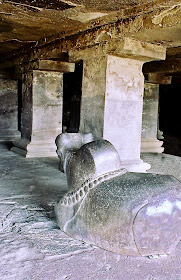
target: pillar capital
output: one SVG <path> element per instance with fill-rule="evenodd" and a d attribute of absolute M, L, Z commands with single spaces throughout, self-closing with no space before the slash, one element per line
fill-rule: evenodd
<path fill-rule="evenodd" d="M 129 38 L 123 38 L 119 40 L 118 39 L 114 39 L 109 42 L 107 48 L 107 54 L 110 54 L 121 57 L 130 58 L 141 61 L 146 62 L 154 60 L 164 60 L 166 57 L 166 49 L 165 47 L 152 44 Z"/>
<path fill-rule="evenodd" d="M 39 59 L 40 60 L 31 61 L 28 63 L 23 64 L 16 67 L 16 74 L 23 74 L 27 72 L 35 70 L 48 71 L 53 71 L 63 73 L 74 72 L 75 68 L 75 63 L 74 63 L 59 61 Z"/>
<path fill-rule="evenodd" d="M 163 85 L 164 84 L 171 84 L 172 80 L 172 76 L 159 73 L 148 73 L 147 77 L 145 78 L 146 82 L 153 84 Z"/>
<path fill-rule="evenodd" d="M 175 73 L 181 72 L 181 60 L 180 58 L 178 59 L 168 59 L 164 61 L 155 61 L 148 63 L 145 64 L 143 70 L 144 73 L 159 73 L 164 74 L 171 75 Z"/>
<path fill-rule="evenodd" d="M 143 63 L 155 60 L 164 60 L 166 57 L 166 48 L 162 46 L 159 46 L 154 44 L 148 43 L 133 39 L 125 37 L 123 38 L 115 39 L 111 39 L 105 42 L 100 43 L 99 45 L 95 45 L 91 47 L 83 49 L 84 50 L 74 50 L 69 52 L 70 57 L 70 61 L 75 61 L 79 59 L 84 58 L 91 53 L 92 56 L 104 56 L 111 55 L 119 57 L 128 58 L 142 61 Z"/>

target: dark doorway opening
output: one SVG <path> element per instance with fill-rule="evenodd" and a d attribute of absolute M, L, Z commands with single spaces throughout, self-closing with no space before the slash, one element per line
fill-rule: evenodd
<path fill-rule="evenodd" d="M 65 131 L 71 133 L 76 133 L 79 131 L 80 119 L 80 109 L 82 90 L 82 83 L 83 65 L 83 61 L 81 61 L 75 64 L 75 72 L 71 73 L 65 73 L 63 76 L 63 131 Z"/>
<path fill-rule="evenodd" d="M 160 95 L 159 104 L 159 127 L 162 132 L 163 130 L 164 141 L 164 145 L 163 143 L 165 153 L 174 155 L 179 156 L 181 156 L 181 86 L 180 84 L 177 84 L 173 85 L 160 85 L 160 92 L 159 97 Z"/>

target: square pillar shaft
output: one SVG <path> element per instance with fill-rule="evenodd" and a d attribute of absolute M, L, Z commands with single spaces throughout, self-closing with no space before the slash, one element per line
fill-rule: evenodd
<path fill-rule="evenodd" d="M 161 147 L 163 143 L 162 141 L 157 140 L 158 114 L 158 109 L 159 89 L 159 85 L 150 83 L 145 83 L 144 88 L 143 110 L 142 127 L 142 137 L 141 148 L 141 152 L 149 152 L 162 153 L 164 149 L 165 148 Z"/>
<path fill-rule="evenodd" d="M 144 172 L 151 167 L 149 164 L 143 162 L 140 158 L 141 136 L 143 99 L 144 83 L 144 78 L 142 72 L 143 61 L 127 58 L 125 58 L 110 55 L 106 56 L 94 57 L 85 58 L 84 63 L 82 97 L 81 115 L 80 132 L 92 132 L 95 140 L 103 138 L 111 142 L 118 151 L 123 167 L 127 168 L 130 171 L 139 171 Z"/>
<path fill-rule="evenodd" d="M 105 56 L 88 56 L 84 59 L 83 66 L 83 70 L 82 93 L 81 107 L 80 124 L 80 132 L 86 133 L 91 132 L 93 135 L 95 140 L 103 138 L 104 116 L 105 97 L 106 85 L 106 79 L 107 57 Z"/>
<path fill-rule="evenodd" d="M 142 66 L 143 62 L 135 59 L 123 58 L 112 56 L 108 56 L 107 66 L 106 81 L 105 106 L 104 113 L 104 121 L 103 138 L 109 140 L 117 150 L 119 154 L 122 164 L 128 169 L 132 169 L 129 171 L 145 171 L 145 168 L 149 167 L 144 164 L 140 159 L 141 134 L 142 120 L 144 78 L 142 72 Z"/>
<path fill-rule="evenodd" d="M 27 157 L 48 157 L 57 156 L 55 141 L 56 136 L 62 132 L 62 123 L 63 89 L 63 73 L 68 72 L 74 72 L 75 68 L 75 64 L 66 62 L 46 60 L 37 60 L 17 67 L 16 72 L 23 74 L 22 97 L 22 115 L 21 138 L 22 139 L 13 141 L 14 146 L 11 150 Z"/>
<path fill-rule="evenodd" d="M 62 105 L 63 93 L 63 74 L 58 72 L 41 71 L 35 70 L 33 73 L 33 97 L 32 120 L 32 132 L 31 141 L 34 142 L 43 140 L 45 141 L 49 140 L 54 141 L 57 135 L 62 132 L 62 109 L 63 103 Z"/>
<path fill-rule="evenodd" d="M 21 137 L 30 141 L 31 140 L 32 128 L 32 116 L 33 98 L 33 72 L 30 72 L 30 71 L 22 75 L 22 99 L 21 118 Z"/>
<path fill-rule="evenodd" d="M 23 75 L 23 100 L 22 115 L 21 140 L 16 140 L 13 142 L 15 147 L 12 148 L 12 151 L 18 152 L 28 157 L 41 157 L 56 156 L 56 151 L 55 140 L 56 136 L 62 132 L 62 111 L 63 89 L 63 74 L 59 72 L 43 71 L 38 70 L 34 70 Z"/>
<path fill-rule="evenodd" d="M 95 139 L 105 138 L 114 145 L 118 152 L 123 166 L 129 171 L 144 172 L 150 168 L 149 164 L 143 162 L 140 158 L 141 140 L 142 118 L 144 83 L 144 79 L 142 71 L 142 67 L 144 62 L 156 59 L 165 59 L 165 49 L 161 47 L 127 38 L 123 38 L 120 42 L 112 40 L 101 47 L 84 51 L 81 58 L 84 60 L 82 95 L 81 117 L 80 132 L 92 132 Z M 74 58 L 78 55 L 74 53 Z"/>

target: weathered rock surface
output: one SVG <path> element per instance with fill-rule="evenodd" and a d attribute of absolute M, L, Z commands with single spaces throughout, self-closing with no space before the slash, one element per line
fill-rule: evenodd
<path fill-rule="evenodd" d="M 0 44 L 1 63 L 0 67 L 3 73 L 10 67 L 22 64 L 22 61 L 27 62 L 33 59 L 42 58 L 61 58 L 62 53 L 69 51 L 74 47 L 78 48 L 107 41 L 111 38 L 118 38 L 126 36 L 130 36 L 136 39 L 146 42 L 150 42 L 154 44 L 160 44 L 170 48 L 176 47 L 180 46 L 180 36 L 178 36 L 181 24 L 180 19 L 180 1 L 176 0 L 172 1 L 168 0 L 148 1 L 150 0 L 136 1 L 96 1 L 39 1 L 16 0 L 8 1 L 1 1 L 1 14 L 0 29 L 1 33 Z"/>
<path fill-rule="evenodd" d="M 18 130 L 18 94 L 17 90 L 18 84 L 16 80 L 4 79 L 0 79 L 0 131 L 0 142 L 8 140 L 11 140 L 20 137 L 20 133 Z"/>

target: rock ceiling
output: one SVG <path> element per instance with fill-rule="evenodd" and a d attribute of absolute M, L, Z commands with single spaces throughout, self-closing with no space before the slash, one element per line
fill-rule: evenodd
<path fill-rule="evenodd" d="M 18 49 L 38 44 L 44 38 L 45 43 L 48 38 L 61 38 L 82 32 L 84 31 L 111 25 L 122 20 L 132 20 L 132 22 L 127 32 L 130 36 L 140 40 L 165 45 L 170 48 L 180 46 L 181 44 L 181 1 L 157 0 L 99 0 L 70 0 L 72 1 L 60 0 L 2 0 L 0 3 L 0 49 L 1 59 L 9 54 L 16 53 Z"/>

